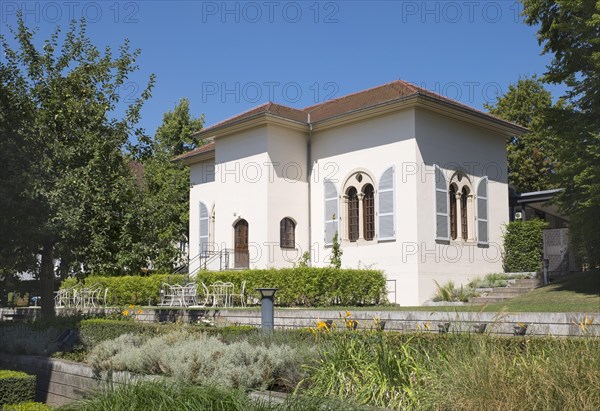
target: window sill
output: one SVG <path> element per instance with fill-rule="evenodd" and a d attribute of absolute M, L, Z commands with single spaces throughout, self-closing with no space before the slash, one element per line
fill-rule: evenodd
<path fill-rule="evenodd" d="M 342 240 L 341 244 L 343 247 L 347 247 L 356 246 L 356 247 L 363 246 L 374 245 L 378 243 L 375 239 L 371 240 L 359 239 L 355 241 L 343 240 Z"/>

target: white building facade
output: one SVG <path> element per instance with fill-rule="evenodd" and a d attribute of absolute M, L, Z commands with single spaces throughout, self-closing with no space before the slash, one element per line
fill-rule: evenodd
<path fill-rule="evenodd" d="M 342 268 L 367 267 L 384 271 L 388 281 L 388 300 L 403 305 L 418 305 L 432 298 L 436 290 L 435 279 L 440 285 L 451 279 L 457 285 L 491 272 L 502 272 L 502 228 L 509 220 L 506 149 L 506 137 L 526 131 L 520 127 L 401 81 L 388 84 L 300 110 L 271 103 L 263 105 L 199 132 L 210 143 L 175 159 L 190 166 L 190 273 L 202 268 L 213 269 L 291 267 L 308 251 L 312 266 L 329 266 L 332 240 L 337 231 L 343 253 Z"/>

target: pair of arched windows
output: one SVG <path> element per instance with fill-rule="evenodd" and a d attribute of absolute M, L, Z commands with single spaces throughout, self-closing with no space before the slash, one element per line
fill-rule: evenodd
<path fill-rule="evenodd" d="M 373 240 L 375 235 L 375 214 L 374 191 L 373 185 L 369 183 L 362 187 L 360 194 L 356 187 L 351 186 L 346 190 L 347 224 L 348 241 L 354 242 L 359 239 L 362 225 L 362 230 L 363 238 L 367 241 Z"/>
<path fill-rule="evenodd" d="M 392 165 L 384 171 L 377 185 L 369 173 L 365 170 L 354 171 L 346 180 L 342 188 L 343 198 L 342 204 L 339 203 L 338 191 L 335 183 L 329 180 L 324 181 L 325 202 L 324 207 L 325 214 L 324 223 L 325 245 L 331 245 L 336 232 L 339 234 L 339 238 L 352 242 L 356 242 L 360 240 L 369 241 L 395 240 L 394 170 Z M 340 221 L 344 222 L 340 231 Z"/>
<path fill-rule="evenodd" d="M 489 244 L 488 223 L 488 180 L 487 176 L 480 178 L 476 190 L 476 197 L 473 196 L 472 185 L 468 176 L 463 171 L 458 171 L 453 174 L 449 181 L 445 178 L 444 172 L 439 166 L 435 165 L 435 212 L 436 240 L 450 241 L 460 239 L 464 241 L 471 241 L 477 239 L 478 244 L 485 245 Z"/>

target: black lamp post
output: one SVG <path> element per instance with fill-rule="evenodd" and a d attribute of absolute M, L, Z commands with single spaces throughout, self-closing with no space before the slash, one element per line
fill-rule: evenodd
<path fill-rule="evenodd" d="M 274 327 L 274 295 L 278 288 L 257 288 L 256 290 L 260 292 L 261 296 L 261 328 L 265 331 L 273 331 Z"/>

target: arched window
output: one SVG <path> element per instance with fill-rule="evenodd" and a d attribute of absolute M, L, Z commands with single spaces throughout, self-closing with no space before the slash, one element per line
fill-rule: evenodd
<path fill-rule="evenodd" d="M 460 201 L 461 211 L 461 233 L 463 240 L 467 240 L 469 238 L 468 223 L 468 208 L 467 203 L 469 195 L 469 190 L 466 186 L 462 189 Z"/>
<path fill-rule="evenodd" d="M 286 217 L 281 220 L 280 225 L 280 248 L 295 248 L 295 229 L 296 225 L 294 221 L 290 218 Z"/>
<path fill-rule="evenodd" d="M 348 237 L 349 241 L 354 242 L 359 238 L 359 202 L 358 195 L 357 191 L 355 187 L 350 187 L 346 193 L 347 199 L 348 233 Z"/>
<path fill-rule="evenodd" d="M 373 240 L 375 235 L 375 214 L 374 193 L 374 189 L 371 184 L 367 184 L 363 189 L 363 227 L 364 239 L 368 241 Z"/>
<path fill-rule="evenodd" d="M 473 228 L 475 223 L 474 218 L 472 187 L 469 176 L 463 170 L 459 170 L 455 172 L 450 180 L 450 185 L 448 191 L 450 230 L 450 240 L 474 241 L 474 236 Z"/>
<path fill-rule="evenodd" d="M 450 223 L 451 239 L 456 241 L 457 235 L 457 215 L 456 192 L 456 184 L 451 184 L 449 192 L 450 216 Z"/>

